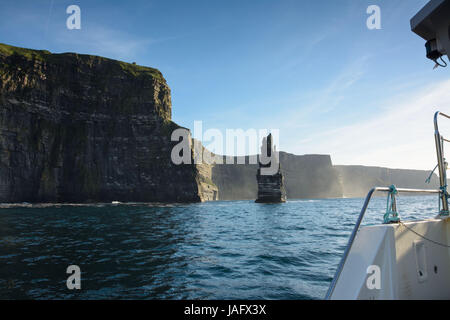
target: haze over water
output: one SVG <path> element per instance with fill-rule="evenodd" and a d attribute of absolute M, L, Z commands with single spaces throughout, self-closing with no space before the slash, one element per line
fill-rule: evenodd
<path fill-rule="evenodd" d="M 363 203 L 363 199 L 353 199 L 291 200 L 283 204 L 257 204 L 252 201 L 223 201 L 192 204 L 154 205 L 147 204 L 127 205 L 53 206 L 41 208 L 10 207 L 0 209 L 0 299 L 110 299 L 322 299 L 331 281 Z M 402 219 L 434 218 L 438 210 L 437 196 L 400 197 L 397 206 Z M 363 224 L 381 223 L 386 204 L 386 197 L 373 198 Z M 66 268 L 73 263 L 81 267 L 81 290 L 68 290 L 66 286 Z"/>

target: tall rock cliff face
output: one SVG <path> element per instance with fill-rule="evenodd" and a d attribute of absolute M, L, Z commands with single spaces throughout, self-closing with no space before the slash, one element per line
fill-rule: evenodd
<path fill-rule="evenodd" d="M 53 54 L 49 52 L 24 49 L 0 44 L 0 202 L 93 201 L 193 201 L 210 200 L 210 195 L 203 193 L 203 188 L 198 182 L 211 183 L 210 172 L 195 165 L 174 165 L 170 158 L 172 147 L 177 143 L 170 140 L 171 132 L 180 126 L 171 121 L 171 101 L 170 90 L 164 78 L 158 70 L 95 56 L 72 54 Z"/>
<path fill-rule="evenodd" d="M 337 198 L 342 197 L 343 193 L 338 173 L 332 163 L 330 155 L 318 155 L 314 154 L 308 155 L 296 155 L 284 152 L 280 152 L 280 161 L 282 171 L 285 177 L 285 183 L 288 199 L 303 198 Z"/>
<path fill-rule="evenodd" d="M 255 177 L 257 174 L 258 166 L 255 156 L 248 156 L 244 157 L 233 157 L 234 164 L 225 164 L 225 159 L 222 164 L 215 164 L 212 169 L 212 181 L 218 188 L 218 200 L 254 200 L 257 198 L 258 186 Z M 245 163 L 243 164 L 236 164 L 238 163 Z"/>

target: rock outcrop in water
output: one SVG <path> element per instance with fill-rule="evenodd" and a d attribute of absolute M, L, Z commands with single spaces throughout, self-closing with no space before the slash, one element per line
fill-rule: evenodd
<path fill-rule="evenodd" d="M 161 73 L 155 69 L 95 56 L 70 53 L 60 54 L 19 48 L 0 44 L 0 202 L 78 202 L 101 201 L 151 201 L 176 202 L 212 200 L 218 189 L 211 181 L 211 167 L 193 165 L 174 165 L 170 158 L 172 147 L 177 143 L 170 140 L 172 131 L 180 126 L 171 121 L 171 92 Z"/>
<path fill-rule="evenodd" d="M 283 176 L 281 172 L 279 159 L 272 143 L 272 135 L 270 134 L 262 140 L 261 154 L 270 161 L 264 163 L 260 158 L 259 166 L 256 177 L 258 188 L 257 198 L 255 202 L 260 203 L 278 203 L 286 201 L 286 195 Z M 274 173 L 270 171 L 275 171 Z"/>

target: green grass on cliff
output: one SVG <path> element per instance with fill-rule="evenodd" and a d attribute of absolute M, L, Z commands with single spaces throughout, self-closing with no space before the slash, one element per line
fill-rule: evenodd
<path fill-rule="evenodd" d="M 0 43 L 0 53 L 6 56 L 10 56 L 16 54 L 25 57 L 30 60 L 33 59 L 41 60 L 42 61 L 48 58 L 49 54 L 50 56 L 51 54 L 49 51 L 45 50 L 34 50 L 17 47 L 12 46 Z"/>
<path fill-rule="evenodd" d="M 165 82 L 165 80 L 161 72 L 155 68 L 147 67 L 125 62 L 98 56 L 74 53 L 66 53 L 54 54 L 46 50 L 36 50 L 17 47 L 0 43 L 0 56 L 11 56 L 16 55 L 21 56 L 29 60 L 38 60 L 44 62 L 60 61 L 65 58 L 70 58 L 80 60 L 85 63 L 90 64 L 96 60 L 100 63 L 104 62 L 117 63 L 121 70 L 135 76 L 148 75 L 158 80 Z"/>

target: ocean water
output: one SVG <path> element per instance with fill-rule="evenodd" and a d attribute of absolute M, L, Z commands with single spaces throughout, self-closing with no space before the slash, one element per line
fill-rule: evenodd
<path fill-rule="evenodd" d="M 283 204 L 257 204 L 252 201 L 225 201 L 191 204 L 145 204 L 123 205 L 98 204 L 86 206 L 51 206 L 24 207 L 4 206 L 0 210 L 0 299 L 322 299 L 331 281 L 363 203 L 363 199 L 326 199 L 322 200 L 291 200 Z M 405 196 L 398 199 L 398 211 L 404 220 L 434 217 L 438 210 L 437 196 Z M 377 197 L 372 199 L 363 224 L 381 223 L 386 204 L 386 197 Z M 74 264 L 81 268 L 81 290 L 68 290 L 66 286 L 66 267 Z"/>

